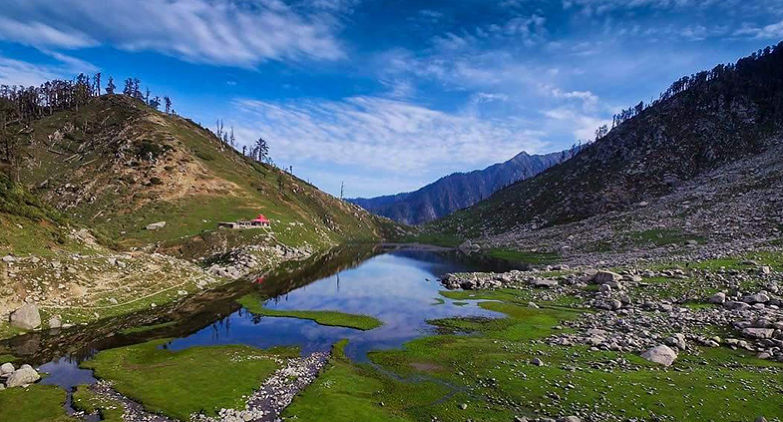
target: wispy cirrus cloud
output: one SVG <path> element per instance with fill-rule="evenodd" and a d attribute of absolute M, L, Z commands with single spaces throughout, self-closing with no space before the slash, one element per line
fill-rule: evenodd
<path fill-rule="evenodd" d="M 342 58 L 346 55 L 334 33 L 334 21 L 325 10 L 341 7 L 338 3 L 321 0 L 322 6 L 312 6 L 310 16 L 299 12 L 280 0 L 253 2 L 222 0 L 101 0 L 69 0 L 67 5 L 60 1 L 46 0 L 31 2 L 11 2 L 3 5 L 3 16 L 0 20 L 0 38 L 36 47 L 71 49 L 106 45 L 129 51 L 153 51 L 197 63 L 251 67 L 268 60 L 299 60 L 303 59 L 334 60 Z"/>
<path fill-rule="evenodd" d="M 533 152 L 541 150 L 546 144 L 538 138 L 540 133 L 522 127 L 512 120 L 495 121 L 468 115 L 448 113 L 406 102 L 376 97 L 353 97 L 338 101 L 316 101 L 312 100 L 277 103 L 245 99 L 236 100 L 235 105 L 239 113 L 240 137 L 248 143 L 260 134 L 269 140 L 273 147 L 274 156 L 282 160 L 316 161 L 329 164 L 353 165 L 369 170 L 404 172 L 421 172 L 433 166 L 461 168 L 491 163 L 509 158 L 522 150 Z"/>

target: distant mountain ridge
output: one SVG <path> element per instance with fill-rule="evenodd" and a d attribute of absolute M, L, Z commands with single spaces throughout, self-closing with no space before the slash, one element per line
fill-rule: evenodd
<path fill-rule="evenodd" d="M 767 48 L 729 65 L 718 65 L 714 69 L 681 78 L 648 107 L 636 106 L 632 113 L 626 111 L 615 127 L 600 139 L 582 149 L 576 156 L 533 177 L 513 184 L 469 208 L 432 223 L 427 230 L 470 238 L 503 237 L 503 243 L 512 244 L 523 233 L 575 222 L 611 212 L 622 212 L 671 194 L 688 182 L 739 161 L 762 156 L 783 143 L 783 42 L 772 48 Z M 758 169 L 760 184 L 768 185 L 781 179 L 779 173 L 764 174 L 769 169 Z M 715 192 L 726 192 L 731 183 L 715 183 Z M 739 204 L 743 201 L 740 189 L 730 200 Z"/>
<path fill-rule="evenodd" d="M 573 156 L 580 148 L 573 148 L 569 150 L 542 155 L 531 155 L 523 152 L 505 162 L 492 165 L 482 170 L 454 173 L 444 177 L 415 191 L 372 198 L 356 198 L 348 200 L 374 213 L 405 224 L 422 224 L 448 215 L 456 211 L 470 206 L 488 197 L 499 190 L 511 184 L 533 176 Z"/>

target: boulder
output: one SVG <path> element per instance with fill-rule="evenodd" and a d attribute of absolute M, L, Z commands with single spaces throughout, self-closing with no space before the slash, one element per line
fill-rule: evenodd
<path fill-rule="evenodd" d="M 746 303 L 752 304 L 759 303 L 765 303 L 770 300 L 769 296 L 765 292 L 760 292 L 751 295 L 747 295 L 742 297 L 742 301 Z"/>
<path fill-rule="evenodd" d="M 16 370 L 15 369 L 12 363 L 5 363 L 1 365 L 0 366 L 0 375 L 7 375 L 12 373 Z"/>
<path fill-rule="evenodd" d="M 22 367 L 12 373 L 8 378 L 6 384 L 7 388 L 21 386 L 34 383 L 40 379 L 40 376 L 37 371 L 28 365 L 23 365 Z"/>
<path fill-rule="evenodd" d="M 665 343 L 670 346 L 674 346 L 681 350 L 686 349 L 687 345 L 685 340 L 685 336 L 681 333 L 676 333 L 670 337 L 665 340 Z"/>
<path fill-rule="evenodd" d="M 722 305 L 726 308 L 730 310 L 744 310 L 750 308 L 750 305 L 744 302 L 736 301 L 727 301 Z"/>
<path fill-rule="evenodd" d="M 160 221 L 162 222 L 158 222 L 150 224 L 146 226 L 146 230 L 151 231 L 153 231 L 161 229 L 165 227 L 166 226 L 166 222 L 164 221 Z"/>
<path fill-rule="evenodd" d="M 60 317 L 58 316 L 54 316 L 49 319 L 48 324 L 49 328 L 52 329 L 57 329 L 62 327 L 62 323 Z"/>
<path fill-rule="evenodd" d="M 623 277 L 619 274 L 609 271 L 605 271 L 601 270 L 603 271 L 599 271 L 593 276 L 592 281 L 595 284 L 608 284 L 614 287 L 617 283 L 621 281 Z"/>
<path fill-rule="evenodd" d="M 559 284 L 556 280 L 546 279 L 536 279 L 531 282 L 532 287 L 545 288 L 550 288 L 555 287 Z"/>
<path fill-rule="evenodd" d="M 726 294 L 723 292 L 719 292 L 717 293 L 716 293 L 708 299 L 709 304 L 710 303 L 717 304 L 724 304 L 726 300 Z"/>
<path fill-rule="evenodd" d="M 761 339 L 767 339 L 772 338 L 774 333 L 774 329 L 770 328 L 755 328 L 749 327 L 743 329 L 742 332 L 743 336 L 750 338 Z"/>
<path fill-rule="evenodd" d="M 32 330 L 38 328 L 41 324 L 41 317 L 38 308 L 33 304 L 27 304 L 12 312 L 10 316 L 10 324 L 15 327 L 25 330 Z"/>
<path fill-rule="evenodd" d="M 670 366 L 674 362 L 677 357 L 677 353 L 669 347 L 665 345 L 661 344 L 650 349 L 641 354 L 641 357 L 651 362 L 657 363 L 666 366 Z"/>

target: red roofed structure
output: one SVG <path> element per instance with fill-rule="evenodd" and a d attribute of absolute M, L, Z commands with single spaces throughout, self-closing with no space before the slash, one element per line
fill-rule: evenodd
<path fill-rule="evenodd" d="M 251 220 L 251 224 L 255 226 L 270 226 L 270 220 L 262 214 L 259 214 L 255 219 Z"/>

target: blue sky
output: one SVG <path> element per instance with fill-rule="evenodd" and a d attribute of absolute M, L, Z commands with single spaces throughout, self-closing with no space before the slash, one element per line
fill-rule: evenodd
<path fill-rule="evenodd" d="M 369 196 L 415 189 L 450 172 L 477 169 L 510 158 L 519 152 L 544 153 L 565 149 L 579 139 L 589 139 L 597 126 L 608 121 L 617 110 L 654 97 L 678 77 L 734 60 L 783 39 L 783 0 L 472 0 L 450 1 L 317 0 L 0 0 L 0 83 L 31 85 L 50 78 L 100 71 L 119 80 L 135 75 L 156 94 L 172 96 L 176 111 L 211 128 L 218 117 L 234 128 L 239 140 L 248 144 L 261 135 L 269 141 L 274 162 L 336 195 L 344 180 L 347 196 Z"/>

